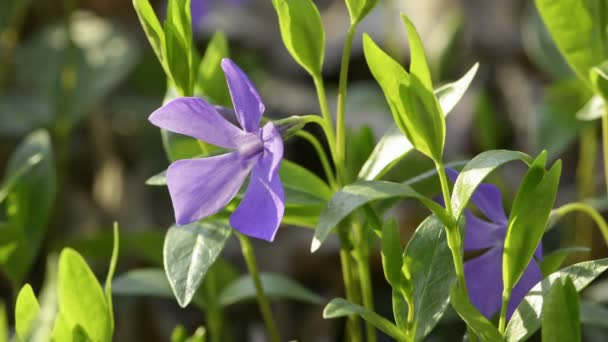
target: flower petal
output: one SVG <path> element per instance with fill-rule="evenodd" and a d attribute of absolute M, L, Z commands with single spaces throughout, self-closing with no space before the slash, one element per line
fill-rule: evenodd
<path fill-rule="evenodd" d="M 272 122 L 268 122 L 262 129 L 262 139 L 264 143 L 264 149 L 272 155 L 272 159 L 269 171 L 270 179 L 276 175 L 282 159 L 284 150 L 283 142 L 280 133 L 276 127 Z"/>
<path fill-rule="evenodd" d="M 155 111 L 150 115 L 149 120 L 155 125 L 173 132 L 193 137 L 214 145 L 227 148 L 235 148 L 238 146 L 236 142 L 240 136 L 248 134 L 227 121 L 207 102 L 199 98 L 191 97 L 184 97 L 173 100 Z"/>
<path fill-rule="evenodd" d="M 201 219 L 217 212 L 221 209 L 234 197 L 245 180 L 254 163 L 244 162 L 237 151 L 227 154 L 206 158 L 180 160 L 171 164 L 167 172 L 167 182 L 173 205 L 177 224 L 184 225 Z"/>
<path fill-rule="evenodd" d="M 466 251 L 472 251 L 479 250 L 495 246 L 502 246 L 506 233 L 506 227 L 485 221 L 472 214 L 469 210 L 465 210 L 465 217 L 466 223 L 464 249 Z"/>
<path fill-rule="evenodd" d="M 224 71 L 234 107 L 237 119 L 244 130 L 248 132 L 255 133 L 259 131 L 259 122 L 265 109 L 264 104 L 256 89 L 245 73 L 230 59 L 224 58 L 221 63 L 222 68 Z"/>
<path fill-rule="evenodd" d="M 245 235 L 269 241 L 273 240 L 278 229 L 284 213 L 284 190 L 280 179 L 276 172 L 272 172 L 273 158 L 272 154 L 265 153 L 264 157 L 254 166 L 251 176 L 248 188 L 243 199 L 230 218 L 230 225 Z"/>
<path fill-rule="evenodd" d="M 502 248 L 492 248 L 483 255 L 465 262 L 464 267 L 467 288 L 471 302 L 486 318 L 490 318 L 500 309 L 503 286 L 502 281 Z"/>
<path fill-rule="evenodd" d="M 539 282 L 543 279 L 541 271 L 536 261 L 532 259 L 529 264 L 524 273 L 518 282 L 513 289 L 507 310 L 507 317 L 509 320 L 513 313 L 519 305 L 527 293 Z"/>

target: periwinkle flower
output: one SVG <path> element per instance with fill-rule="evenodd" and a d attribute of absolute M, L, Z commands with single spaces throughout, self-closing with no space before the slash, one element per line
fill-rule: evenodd
<path fill-rule="evenodd" d="M 280 134 L 274 124 L 270 121 L 260 129 L 259 124 L 265 107 L 257 91 L 247 76 L 235 63 L 228 59 L 223 59 L 221 65 L 225 74 L 234 107 L 234 113 L 241 128 L 234 125 L 222 117 L 217 108 L 200 98 L 188 97 L 175 99 L 157 110 L 150 115 L 149 120 L 155 125 L 173 132 L 193 137 L 211 144 L 233 150 L 228 153 L 211 157 L 179 160 L 171 164 L 167 171 L 167 183 L 174 208 L 176 223 L 182 225 L 196 221 L 216 213 L 232 200 L 250 174 L 248 187 L 242 200 L 229 219 L 231 226 L 246 235 L 269 241 L 273 240 L 284 213 L 284 191 L 278 172 L 283 153 L 283 143 Z"/>
<path fill-rule="evenodd" d="M 464 211 L 466 222 L 464 248 L 465 253 L 482 253 L 464 262 L 464 269 L 467 288 L 471 302 L 485 317 L 490 318 L 500 310 L 502 303 L 503 282 L 502 278 L 503 254 L 508 222 L 504 210 L 500 191 L 495 185 L 483 183 L 477 189 L 470 200 L 488 220 L 481 219 L 468 210 Z M 533 257 L 523 275 L 514 288 L 507 309 L 507 314 L 509 318 L 532 287 L 542 280 L 542 274 L 536 260 L 542 260 L 542 245 L 538 245 Z M 450 169 L 446 169 L 448 176 L 454 183 L 459 173 Z"/>

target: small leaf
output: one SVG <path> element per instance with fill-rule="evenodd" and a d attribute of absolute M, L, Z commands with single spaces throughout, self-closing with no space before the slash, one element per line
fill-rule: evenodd
<path fill-rule="evenodd" d="M 475 333 L 482 341 L 492 342 L 497 341 L 502 341 L 503 339 L 496 327 L 489 321 L 468 301 L 465 293 L 454 283 L 450 292 L 450 302 L 452 306 L 458 314 Z"/>
<path fill-rule="evenodd" d="M 229 56 L 228 43 L 225 34 L 221 31 L 217 31 L 212 37 L 208 44 L 204 55 L 199 65 L 198 70 L 195 87 L 195 94 L 200 93 L 204 94 L 210 99 L 213 104 L 229 107 L 233 106 L 232 104 L 224 73 L 221 67 L 221 59 Z"/>
<path fill-rule="evenodd" d="M 176 299 L 181 307 L 187 306 L 198 289 L 206 273 L 218 257 L 231 234 L 231 228 L 225 224 L 211 221 L 207 222 L 202 221 L 179 227 L 175 226 L 168 229 L 163 249 L 164 265 L 166 274 Z"/>
<path fill-rule="evenodd" d="M 432 331 L 443 315 L 448 306 L 451 286 L 456 280 L 451 253 L 449 249 L 443 224 L 436 217 L 432 216 L 421 223 L 415 231 L 408 244 L 403 255 L 404 269 L 410 276 L 413 289 L 414 307 L 415 340 L 419 341 Z"/>
<path fill-rule="evenodd" d="M 561 162 L 557 161 L 549 171 L 545 171 L 546 152 L 542 152 L 534 162 L 524 177 L 514 200 L 509 219 L 505 241 L 505 246 L 503 256 L 503 284 L 505 291 L 511 291 L 526 269 L 542 239 L 549 216 L 555 200 L 561 172 Z"/>
<path fill-rule="evenodd" d="M 578 293 L 569 277 L 565 278 L 563 283 L 560 279 L 554 283 L 548 291 L 544 300 L 542 307 L 542 341 L 569 341 L 576 342 L 581 340 L 580 318 Z"/>
<path fill-rule="evenodd" d="M 163 55 L 163 51 L 165 43 L 165 35 L 162 27 L 153 9 L 148 0 L 133 0 L 133 5 L 142 26 L 152 48 L 164 69 L 169 74 L 168 66 L 167 66 L 165 58 Z"/>
<path fill-rule="evenodd" d="M 57 287 L 59 311 L 71 332 L 78 324 L 93 339 L 97 341 L 111 341 L 112 337 L 112 325 L 110 313 L 103 291 L 97 279 L 83 258 L 74 250 L 67 248 L 62 251 L 59 258 L 58 281 Z"/>
<path fill-rule="evenodd" d="M 510 161 L 521 160 L 527 162 L 531 161 L 529 156 L 521 152 L 505 150 L 492 150 L 481 153 L 466 164 L 460 173 L 454 185 L 454 189 L 451 198 L 453 211 L 455 220 L 459 220 L 461 216 L 468 204 L 471 197 L 477 188 L 490 173 L 500 166 Z"/>
<path fill-rule="evenodd" d="M 320 14 L 312 0 L 272 0 L 273 4 L 278 16 L 280 29 L 283 42 L 285 46 L 295 60 L 299 64 L 310 74 L 314 77 L 320 77 L 324 58 L 325 46 L 325 34 Z"/>
<path fill-rule="evenodd" d="M 362 206 L 373 201 L 395 197 L 412 198 L 417 199 L 435 214 L 448 222 L 449 220 L 445 211 L 440 205 L 415 191 L 410 186 L 399 183 L 395 183 L 382 181 L 360 181 L 346 186 L 335 194 L 330 200 L 320 217 L 316 228 L 314 237 L 311 248 L 312 253 L 317 250 L 337 225 L 352 212 Z"/>
<path fill-rule="evenodd" d="M 548 276 L 553 273 L 559 270 L 559 269 L 568 256 L 573 253 L 587 253 L 591 251 L 591 249 L 587 247 L 567 247 L 559 249 L 554 251 L 549 254 L 543 255 L 543 259 L 540 266 L 543 276 Z"/>
<path fill-rule="evenodd" d="M 572 279 L 574 286 L 577 291 L 581 291 L 608 268 L 608 258 L 582 262 L 565 268 L 551 275 L 532 288 L 520 304 L 512 316 L 507 326 L 505 334 L 505 338 L 507 342 L 524 341 L 537 331 L 541 324 L 541 310 L 543 303 L 543 297 L 551 286 L 557 281 L 562 280 L 568 277 Z"/>
<path fill-rule="evenodd" d="M 377 4 L 380 0 L 345 0 L 349 12 L 352 24 L 359 23 L 364 17 L 368 15 L 371 11 Z"/>
<path fill-rule="evenodd" d="M 381 247 L 382 263 L 385 277 L 392 288 L 399 288 L 400 286 L 402 275 L 401 271 L 403 264 L 401 242 L 398 226 L 396 220 L 391 219 L 384 223 L 382 228 Z"/>
<path fill-rule="evenodd" d="M 40 307 L 32 288 L 28 283 L 22 287 L 18 295 L 15 306 L 15 328 L 17 336 L 21 341 L 27 341 L 34 325 L 39 316 L 40 311 Z"/>
<path fill-rule="evenodd" d="M 311 304 L 322 304 L 323 298 L 291 279 L 281 275 L 272 273 L 266 273 L 262 272 L 260 277 L 265 294 L 272 298 L 282 298 L 289 299 Z M 255 285 L 250 275 L 246 275 L 237 279 L 225 287 L 221 292 L 219 296 L 219 301 L 222 306 L 226 306 L 249 300 L 255 300 L 257 295 Z"/>
<path fill-rule="evenodd" d="M 596 92 L 600 94 L 604 100 L 608 100 L 608 60 L 606 60 L 599 65 L 592 68 L 590 72 L 590 80 L 596 91 Z"/>
<path fill-rule="evenodd" d="M 606 114 L 606 109 L 604 99 L 599 95 L 595 95 L 580 109 L 576 113 L 576 119 L 583 121 L 592 121 L 600 118 Z"/>
<path fill-rule="evenodd" d="M 410 73 L 418 78 L 424 87 L 429 91 L 433 91 L 431 76 L 423 45 L 419 35 L 415 27 L 409 18 L 403 13 L 401 13 L 401 18 L 406 29 L 410 48 L 410 58 L 411 62 L 410 67 Z"/>
<path fill-rule="evenodd" d="M 408 339 L 404 332 L 401 330 L 391 322 L 375 313 L 359 305 L 351 303 L 344 299 L 340 298 L 335 298 L 329 303 L 328 303 L 323 312 L 323 318 L 337 318 L 352 315 L 358 315 L 366 321 L 385 333 L 398 341 L 408 341 Z"/>

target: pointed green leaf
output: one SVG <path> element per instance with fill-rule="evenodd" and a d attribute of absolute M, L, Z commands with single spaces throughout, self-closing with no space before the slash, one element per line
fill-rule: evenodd
<path fill-rule="evenodd" d="M 166 274 L 176 299 L 182 308 L 189 304 L 200 285 L 206 273 L 218 257 L 231 234 L 231 228 L 225 224 L 211 221 L 207 222 L 200 221 L 187 225 L 178 227 L 174 226 L 168 229 L 163 249 L 164 265 Z"/>
<path fill-rule="evenodd" d="M 337 318 L 352 315 L 359 315 L 367 322 L 373 325 L 380 330 L 398 341 L 409 341 L 405 333 L 391 322 L 375 313 L 359 305 L 351 303 L 344 299 L 340 298 L 335 298 L 329 303 L 328 303 L 323 312 L 323 317 L 327 319 L 330 318 Z"/>
<path fill-rule="evenodd" d="M 451 285 L 455 282 L 456 278 L 452 261 L 452 257 L 448 246 L 443 224 L 436 217 L 432 216 L 421 223 L 415 231 L 408 244 L 403 255 L 404 271 L 410 275 L 413 288 L 415 340 L 419 341 L 432 331 L 443 315 L 448 305 Z"/>
<path fill-rule="evenodd" d="M 503 150 L 490 150 L 482 153 L 478 155 L 465 165 L 454 185 L 454 189 L 451 198 L 453 211 L 455 219 L 459 219 L 467 206 L 471 197 L 477 188 L 490 173 L 500 166 L 508 162 L 519 160 L 527 162 L 531 162 L 530 157 L 523 153 L 515 151 Z"/>
<path fill-rule="evenodd" d="M 503 284 L 506 291 L 511 291 L 524 272 L 531 260 L 537 247 L 540 243 L 552 208 L 556 197 L 561 171 L 561 161 L 557 161 L 549 171 L 545 171 L 546 152 L 543 152 L 534 162 L 524 177 L 514 200 L 509 219 L 505 241 L 505 246 L 503 256 Z"/>
<path fill-rule="evenodd" d="M 319 304 L 323 302 L 323 298 L 292 279 L 286 277 L 278 274 L 261 272 L 260 277 L 264 291 L 269 298 L 284 298 L 311 304 Z M 246 275 L 237 279 L 225 287 L 221 292 L 219 296 L 219 301 L 222 306 L 228 306 L 240 302 L 250 300 L 254 300 L 257 296 L 255 285 L 251 276 Z"/>
<path fill-rule="evenodd" d="M 148 0 L 133 0 L 133 5 L 142 26 L 152 48 L 164 69 L 169 73 L 163 53 L 165 42 L 165 35 L 162 27 L 153 9 Z"/>
<path fill-rule="evenodd" d="M 72 331 L 78 324 L 93 339 L 97 341 L 111 341 L 112 337 L 112 325 L 110 313 L 103 291 L 97 279 L 83 258 L 75 251 L 69 248 L 65 248 L 59 256 L 58 282 L 57 287 L 59 311 L 67 326 Z"/>
<path fill-rule="evenodd" d="M 299 64 L 310 74 L 314 77 L 320 77 L 324 58 L 325 48 L 325 34 L 320 14 L 312 0 L 273 0 L 272 2 L 278 16 L 281 34 L 284 45 L 295 60 Z"/>
<path fill-rule="evenodd" d="M 297 191 L 302 192 L 323 200 L 326 201 L 332 196 L 332 192 L 327 184 L 316 175 L 310 171 L 293 162 L 286 160 L 282 160 L 279 171 L 279 175 L 285 188 L 289 188 Z"/>
<path fill-rule="evenodd" d="M 380 0 L 345 0 L 349 12 L 352 24 L 355 24 L 361 21 L 377 4 Z"/>
<path fill-rule="evenodd" d="M 392 124 L 376 145 L 374 149 L 358 174 L 358 178 L 364 180 L 374 180 L 380 178 L 388 171 L 403 157 L 413 149 L 412 145 L 395 124 Z M 435 90 L 435 96 L 437 96 L 443 112 L 446 116 L 451 112 L 454 107 L 460 100 L 468 88 L 478 69 L 477 62 L 465 75 L 455 82 L 447 84 Z"/>
<path fill-rule="evenodd" d="M 454 283 L 450 292 L 450 302 L 452 306 L 458 314 L 475 333 L 481 340 L 487 342 L 502 341 L 503 339 L 497 328 L 489 321 L 468 301 L 465 293 Z"/>
<path fill-rule="evenodd" d="M 433 91 L 431 76 L 423 45 L 420 37 L 415 27 L 408 17 L 403 13 L 400 14 L 407 33 L 410 51 L 410 58 L 411 62 L 410 67 L 410 74 L 415 75 L 426 89 L 430 91 Z"/>
<path fill-rule="evenodd" d="M 524 341 L 537 331 L 540 327 L 541 323 L 541 310 L 543 303 L 543 297 L 551 286 L 558 280 L 562 280 L 568 277 L 572 279 L 574 286 L 578 292 L 582 290 L 608 268 L 608 258 L 582 262 L 565 268 L 557 272 L 546 278 L 531 289 L 513 314 L 506 328 L 505 337 L 507 342 Z"/>
<path fill-rule="evenodd" d="M 389 284 L 394 288 L 399 288 L 402 276 L 401 270 L 403 265 L 401 242 L 398 226 L 396 220 L 390 219 L 384 223 L 382 228 L 381 247 L 382 263 L 385 277 Z"/>
<path fill-rule="evenodd" d="M 542 307 L 542 340 L 547 342 L 552 341 L 569 341 L 576 342 L 581 340 L 580 316 L 579 307 L 579 300 L 577 291 L 569 277 L 566 277 L 563 282 L 559 280 L 554 283 L 548 291 L 544 300 Z"/>
<path fill-rule="evenodd" d="M 536 0 L 535 2 L 541 16 L 551 35 L 560 51 L 576 74 L 582 80 L 591 88 L 589 77 L 589 70 L 603 61 L 607 57 L 608 39 L 606 29 L 608 5 L 605 0 L 594 1 L 568 0 L 557 1 L 551 0 Z"/>
<path fill-rule="evenodd" d="M 28 283 L 22 287 L 18 295 L 15 306 L 15 328 L 17 336 L 21 341 L 27 341 L 38 317 L 40 312 L 40 307 L 32 288 Z"/>
<path fill-rule="evenodd" d="M 559 270 L 561 266 L 568 256 L 573 253 L 587 253 L 591 251 L 591 249 L 587 247 L 575 247 L 567 247 L 556 250 L 548 254 L 543 255 L 543 259 L 540 266 L 543 276 L 548 276 L 553 273 Z"/>
<path fill-rule="evenodd" d="M 404 184 L 381 181 L 360 181 L 344 187 L 333 196 L 321 214 L 315 232 L 314 238 L 311 247 L 312 252 L 317 250 L 337 225 L 352 212 L 362 206 L 373 201 L 384 199 L 399 197 L 417 199 L 434 213 L 447 222 L 450 221 L 444 209 L 440 205 L 428 198 L 420 194 L 409 186 Z"/>
<path fill-rule="evenodd" d="M 217 31 L 212 37 L 208 44 L 204 55 L 199 65 L 198 70 L 195 87 L 195 94 L 201 93 L 207 96 L 213 104 L 231 107 L 231 100 L 224 73 L 221 67 L 221 60 L 229 56 L 228 43 L 225 34 L 221 31 Z"/>

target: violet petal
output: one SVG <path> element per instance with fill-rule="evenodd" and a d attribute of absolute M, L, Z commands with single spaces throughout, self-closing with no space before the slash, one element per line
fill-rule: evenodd
<path fill-rule="evenodd" d="M 284 148 L 282 139 L 280 133 L 276 127 L 272 122 L 268 122 L 262 129 L 262 139 L 264 142 L 264 146 L 267 152 L 271 153 L 272 157 L 272 161 L 270 166 L 269 175 L 271 180 L 278 172 L 278 169 L 283 156 Z"/>
<path fill-rule="evenodd" d="M 224 58 L 221 63 L 222 68 L 224 71 L 231 96 L 237 119 L 244 130 L 248 132 L 255 133 L 259 131 L 259 123 L 265 108 L 264 104 L 256 89 L 245 73 L 232 61 L 228 58 Z"/>
<path fill-rule="evenodd" d="M 205 158 L 179 160 L 171 164 L 167 171 L 167 182 L 173 205 L 177 224 L 182 225 L 190 223 L 216 213 L 221 209 L 234 197 L 245 180 L 252 167 L 252 163 L 245 163 L 240 157 L 238 151 L 226 154 Z"/>
<path fill-rule="evenodd" d="M 481 183 L 471 198 L 471 202 L 489 219 L 493 222 L 505 225 L 505 227 L 508 223 L 508 220 L 505 214 L 502 199 L 501 193 L 498 187 L 492 184 L 486 183 Z"/>
<path fill-rule="evenodd" d="M 269 153 L 265 153 L 264 155 L 253 168 L 248 188 L 243 199 L 230 218 L 230 225 L 245 235 L 269 241 L 273 241 L 283 216 L 284 210 L 284 190 L 280 179 L 276 174 L 272 175 L 273 156 Z"/>
<path fill-rule="evenodd" d="M 236 140 L 241 136 L 247 134 L 227 121 L 207 102 L 199 98 L 191 97 L 185 97 L 176 99 L 163 106 L 152 113 L 149 118 L 150 122 L 159 127 L 177 133 L 193 137 L 211 144 L 226 148 L 237 148 Z"/>
<path fill-rule="evenodd" d="M 503 286 L 502 281 L 502 253 L 503 249 L 498 247 L 491 249 L 484 254 L 478 257 L 465 262 L 464 267 L 467 288 L 471 302 L 486 318 L 490 318 L 500 309 Z"/>
<path fill-rule="evenodd" d="M 469 210 L 465 210 L 465 215 L 466 225 L 465 232 L 464 251 L 472 251 L 479 250 L 496 246 L 501 246 L 504 240 L 505 232 L 505 227 L 497 224 L 488 222 L 479 218 L 472 214 Z"/>
<path fill-rule="evenodd" d="M 539 282 L 543 279 L 542 274 L 540 268 L 534 259 L 532 259 L 529 264 L 524 273 L 513 289 L 507 310 L 507 316 L 508 320 L 519 305 L 527 293 Z"/>

